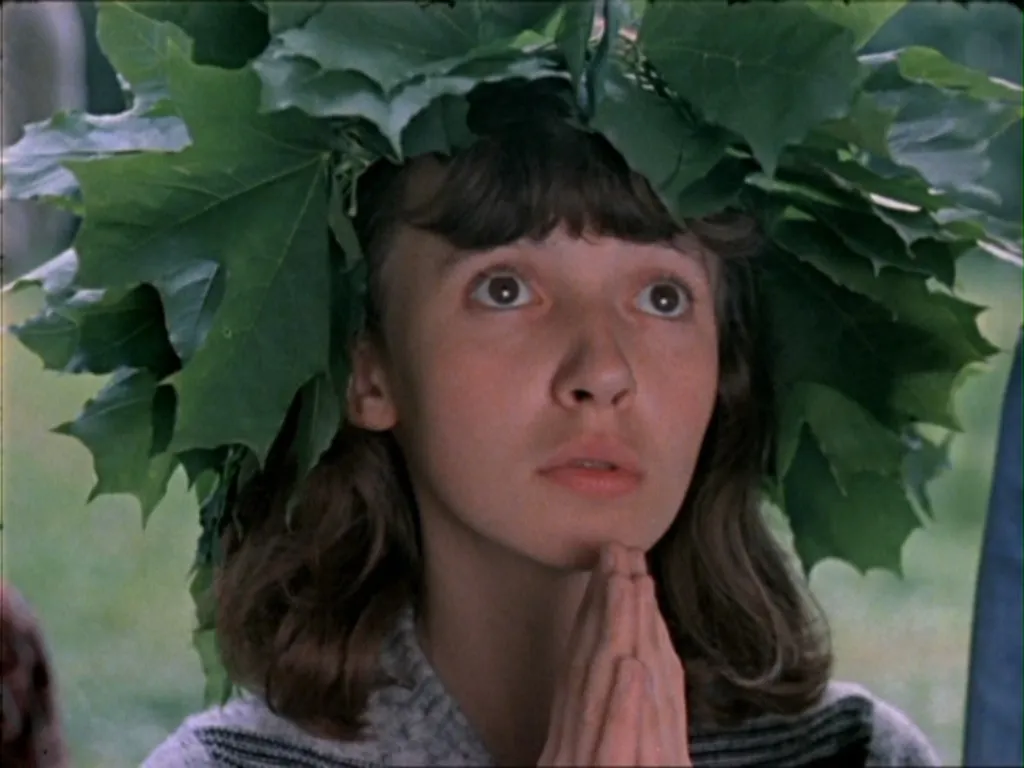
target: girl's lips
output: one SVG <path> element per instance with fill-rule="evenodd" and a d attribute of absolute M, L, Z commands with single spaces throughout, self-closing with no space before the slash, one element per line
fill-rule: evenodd
<path fill-rule="evenodd" d="M 584 496 L 607 499 L 620 497 L 636 491 L 641 483 L 641 475 L 618 468 L 613 470 L 587 468 L 578 466 L 564 465 L 542 471 L 540 475 Z"/>

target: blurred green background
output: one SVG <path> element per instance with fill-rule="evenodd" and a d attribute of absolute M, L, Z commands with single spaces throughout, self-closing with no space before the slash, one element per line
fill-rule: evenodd
<path fill-rule="evenodd" d="M 94 480 L 88 452 L 73 440 L 49 433 L 50 428 L 75 416 L 85 399 L 98 391 L 102 381 L 82 376 L 54 376 L 10 337 L 2 336 L 2 472 L 0 486 L 3 520 L 3 576 L 22 590 L 41 616 L 55 662 L 65 721 L 77 766 L 112 768 L 135 765 L 189 713 L 201 708 L 202 682 L 198 661 L 190 646 L 193 613 L 186 583 L 198 530 L 196 512 L 179 474 L 144 533 L 136 503 L 125 497 L 102 497 L 86 507 L 85 497 Z M 974 584 L 992 468 L 999 408 L 1010 360 L 1005 352 L 963 386 L 956 403 L 966 431 L 953 443 L 952 470 L 932 485 L 936 521 L 912 535 L 904 550 L 905 579 L 875 571 L 864 577 L 840 562 L 827 562 L 815 569 L 811 585 L 829 613 L 838 657 L 838 676 L 861 682 L 908 713 L 935 742 L 947 762 L 959 760 Z M 939 6 L 921 3 L 902 11 L 871 44 L 879 50 L 909 41 L 937 46 L 953 58 L 1020 83 L 1021 13 L 1007 5 Z M 1011 347 L 1022 323 L 1021 269 L 979 253 L 964 259 L 957 279 L 968 297 L 992 308 L 981 317 L 982 331 L 1003 350 Z M 997 143 L 992 182 L 1004 194 L 1003 215 L 1020 217 L 1021 153 L 1019 130 Z M 3 324 L 19 321 L 38 309 L 39 296 L 30 291 L 3 298 Z"/>

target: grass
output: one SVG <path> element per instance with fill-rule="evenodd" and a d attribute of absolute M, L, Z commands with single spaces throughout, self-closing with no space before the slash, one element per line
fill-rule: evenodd
<path fill-rule="evenodd" d="M 137 504 L 125 497 L 102 497 L 86 507 L 84 498 L 93 481 L 90 454 L 73 440 L 49 433 L 48 428 L 75 416 L 83 401 L 100 387 L 99 379 L 53 376 L 11 338 L 2 337 L 2 449 L 3 575 L 25 593 L 42 619 L 54 657 L 66 723 L 76 763 L 83 768 L 134 766 L 190 712 L 201 707 L 202 680 L 198 662 L 189 644 L 192 615 L 185 579 L 199 529 L 180 476 L 143 533 Z M 830 613 L 837 650 L 839 676 L 861 682 L 906 711 L 936 743 L 948 762 L 958 757 L 962 735 L 963 701 L 974 583 L 995 438 L 995 422 L 1010 359 L 1004 354 L 983 374 L 968 382 L 957 401 L 967 432 L 954 443 L 954 470 L 934 484 L 936 521 L 914 534 L 905 548 L 905 580 L 879 572 L 862 576 L 841 563 L 827 562 L 814 571 L 811 584 Z M 986 335 L 1003 348 L 1011 346 L 1021 322 L 1021 276 L 1013 267 L 970 262 L 960 279 L 971 294 L 996 307 L 981 318 Z M 5 325 L 34 312 L 39 298 L 29 293 L 7 297 L 3 310 Z"/>

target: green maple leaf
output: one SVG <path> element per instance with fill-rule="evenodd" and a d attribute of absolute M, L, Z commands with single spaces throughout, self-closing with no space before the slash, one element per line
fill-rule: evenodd
<path fill-rule="evenodd" d="M 1022 91 L 1019 87 L 951 62 L 932 49 L 913 47 L 861 57 L 868 75 L 849 115 L 818 127 L 814 136 L 829 136 L 866 151 L 836 167 L 834 162 L 820 156 L 814 162 L 832 166 L 838 176 L 877 194 L 933 211 L 950 206 L 976 208 L 979 200 L 989 204 L 998 202 L 997 197 L 980 183 L 989 167 L 989 142 L 1022 116 Z M 858 165 L 871 170 L 868 177 L 858 171 Z"/>
<path fill-rule="evenodd" d="M 640 47 L 674 91 L 693 105 L 706 120 L 734 131 L 746 140 L 767 175 L 773 175 L 783 147 L 801 142 L 818 123 L 842 117 L 848 112 L 855 93 L 859 67 L 853 52 L 853 33 L 803 5 L 794 3 L 734 5 L 706 3 L 654 3 L 646 10 L 640 35 Z"/>
<path fill-rule="evenodd" d="M 840 245 L 859 255 L 871 264 L 876 275 L 886 268 L 895 267 L 902 271 L 918 273 L 923 276 L 936 278 L 945 285 L 952 285 L 955 279 L 955 265 L 956 251 L 947 246 L 930 249 L 907 244 L 897 231 L 868 210 L 867 206 L 862 210 L 816 205 L 812 203 L 802 205 L 816 219 L 826 225 L 831 232 L 838 237 Z M 807 227 L 806 222 L 783 218 L 773 230 L 773 235 L 779 238 L 809 237 L 812 231 L 818 237 L 821 229 Z"/>
<path fill-rule="evenodd" d="M 184 31 L 193 42 L 193 57 L 196 64 L 230 68 L 237 68 L 243 66 L 263 51 L 269 41 L 268 16 L 247 0 L 217 0 L 213 2 L 184 2 L 176 1 L 156 2 L 149 0 L 144 3 L 136 3 L 132 9 L 152 19 L 172 23 Z"/>
<path fill-rule="evenodd" d="M 932 90 L 923 89 L 909 92 L 901 99 L 901 109 L 889 133 L 890 154 L 898 165 L 914 168 L 934 187 L 948 191 L 969 190 L 989 169 L 988 149 L 990 140 L 997 136 L 1017 119 L 1012 111 L 995 102 L 980 102 L 961 96 L 938 95 Z M 940 114 L 936 114 L 936 101 L 943 100 Z"/>
<path fill-rule="evenodd" d="M 675 193 L 672 200 L 672 208 L 677 216 L 697 218 L 711 215 L 731 206 L 739 206 L 744 191 L 747 186 L 746 179 L 757 170 L 753 161 L 746 161 L 733 156 L 726 156 L 719 162 L 703 177 Z"/>
<path fill-rule="evenodd" d="M 143 286 L 122 296 L 107 297 L 103 291 L 78 291 L 59 301 L 54 301 L 36 316 L 9 329 L 23 344 L 42 359 L 46 368 L 74 373 L 108 374 L 122 367 L 145 368 L 159 378 L 178 368 L 178 360 L 167 339 L 158 295 L 148 286 Z"/>
<path fill-rule="evenodd" d="M 259 79 L 249 70 L 230 71 L 193 65 L 184 50 L 171 50 L 168 63 L 170 93 L 193 138 L 193 144 L 178 155 L 121 157 L 72 165 L 83 190 L 87 214 L 76 243 L 80 259 L 78 279 L 83 286 L 130 286 L 147 282 L 156 286 L 169 310 L 168 331 L 177 349 L 193 353 L 171 382 L 177 392 L 178 404 L 171 451 L 242 444 L 264 459 L 298 388 L 328 366 L 328 259 L 325 227 L 329 152 L 329 129 L 300 114 L 259 115 Z M 202 263 L 215 263 L 231 274 L 213 315 L 209 296 L 215 277 Z"/>
<path fill-rule="evenodd" d="M 724 156 L 730 140 L 726 132 L 713 126 L 687 121 L 674 103 L 642 89 L 617 66 L 609 72 L 604 84 L 603 95 L 590 122 L 590 127 L 600 132 L 616 149 L 633 169 L 647 178 L 658 192 L 669 209 L 679 215 L 676 202 L 687 188 L 705 178 Z"/>
<path fill-rule="evenodd" d="M 931 239 L 942 239 L 949 237 L 933 216 L 924 211 L 906 211 L 886 208 L 875 204 L 870 210 L 892 228 L 900 237 L 906 245 L 911 246 L 920 241 Z"/>
<path fill-rule="evenodd" d="M 330 323 L 331 344 L 330 365 L 330 375 L 339 403 L 345 403 L 347 386 L 351 372 L 351 362 L 349 350 L 359 331 L 365 327 L 368 287 L 367 282 L 368 268 L 366 260 L 361 257 L 361 250 L 352 251 L 356 257 L 350 264 L 342 264 L 340 259 L 334 259 L 330 276 L 331 305 L 336 311 L 332 312 Z"/>
<path fill-rule="evenodd" d="M 484 0 L 461 0 L 455 4 L 435 3 L 427 5 L 409 0 L 396 0 L 388 3 L 325 3 L 307 15 L 305 10 L 297 16 L 304 19 L 299 27 L 283 28 L 296 20 L 296 11 L 279 4 L 270 5 L 270 21 L 277 42 L 284 51 L 306 59 L 325 72 L 356 72 L 368 78 L 388 97 L 402 84 L 427 75 L 444 75 L 469 59 L 523 45 L 517 39 L 525 33 L 536 32 L 526 40 L 539 41 L 539 33 L 557 16 L 563 3 L 546 0 L 529 0 L 517 3 L 495 3 Z M 288 22 L 282 21 L 281 14 L 288 15 Z"/>
<path fill-rule="evenodd" d="M 28 349 L 39 357 L 46 369 L 55 370 L 65 370 L 75 353 L 79 339 L 79 327 L 74 321 L 49 308 L 45 308 L 37 315 L 19 324 L 9 326 L 6 330 L 16 337 Z"/>
<path fill-rule="evenodd" d="M 797 174 L 786 173 L 786 169 L 780 166 L 774 178 L 760 172 L 752 173 L 745 178 L 747 184 L 787 200 L 793 200 L 796 204 L 805 203 L 814 203 L 838 207 L 863 205 L 862 200 L 858 196 L 843 192 L 841 189 L 829 189 L 827 184 L 823 185 L 820 179 L 803 179 Z"/>
<path fill-rule="evenodd" d="M 942 471 L 951 468 L 949 455 L 952 437 L 951 432 L 936 443 L 911 430 L 907 435 L 908 450 L 904 463 L 904 476 L 908 489 L 922 510 L 929 516 L 934 514 L 928 491 L 928 484 Z"/>
<path fill-rule="evenodd" d="M 963 427 L 955 411 L 954 395 L 968 378 L 978 371 L 973 368 L 965 368 L 958 370 L 949 370 L 927 371 L 906 374 L 898 377 L 894 380 L 890 398 L 893 408 L 918 422 L 927 423 L 957 431 L 962 431 Z"/>
<path fill-rule="evenodd" d="M 850 29 L 854 34 L 854 45 L 858 50 L 862 47 L 906 4 L 906 0 L 887 1 L 883 0 L 832 0 L 824 2 L 819 0 L 808 4 L 809 8 L 826 18 Z"/>
<path fill-rule="evenodd" d="M 838 188 L 860 195 L 873 194 L 907 205 L 915 206 L 930 211 L 937 210 L 948 204 L 947 198 L 930 187 L 925 180 L 916 174 L 908 174 L 898 177 L 886 177 L 869 169 L 859 162 L 838 157 L 835 152 L 822 152 L 801 148 L 801 152 L 794 159 L 794 167 L 805 172 L 825 173 Z M 878 213 L 888 213 L 887 209 L 876 207 Z"/>
<path fill-rule="evenodd" d="M 909 82 L 926 83 L 937 87 L 960 91 L 975 100 L 1003 102 L 1017 107 L 1019 116 L 1024 116 L 1024 89 L 1018 84 L 992 77 L 982 71 L 970 68 L 950 60 L 935 49 L 917 46 L 911 46 L 890 54 L 890 60 L 895 58 L 900 74 Z"/>
<path fill-rule="evenodd" d="M 341 424 L 341 405 L 333 383 L 328 375 L 322 373 L 309 382 L 300 392 L 299 425 L 297 429 L 296 444 L 298 451 L 298 472 L 303 476 L 315 466 L 321 455 L 330 445 Z"/>
<path fill-rule="evenodd" d="M 958 237 L 970 243 L 976 243 L 984 248 L 993 245 L 1015 256 L 1019 263 L 1022 252 L 1022 240 L 1024 240 L 1024 223 L 1002 220 L 989 213 L 959 206 L 955 208 L 944 208 L 934 213 L 934 217 L 944 228 L 950 237 Z"/>
<path fill-rule="evenodd" d="M 269 31 L 273 35 L 292 29 L 301 28 L 327 4 L 327 0 L 292 0 L 288 2 L 266 2 L 264 10 L 268 16 Z"/>
<path fill-rule="evenodd" d="M 14 292 L 30 286 L 40 287 L 47 296 L 63 296 L 73 292 L 73 284 L 78 268 L 78 257 L 73 248 L 68 248 L 22 276 L 3 288 L 3 292 Z"/>
<path fill-rule="evenodd" d="M 909 54 L 899 51 L 865 56 L 862 60 L 870 73 L 864 84 L 864 98 L 873 104 L 875 129 L 884 133 L 885 152 L 868 146 L 877 157 L 868 163 L 890 177 L 904 175 L 909 170 L 915 171 L 931 186 L 955 196 L 978 193 L 978 181 L 990 167 L 987 155 L 990 141 L 1022 117 L 1019 103 L 997 98 L 980 100 L 974 96 L 979 92 L 977 83 L 965 83 L 965 87 L 954 92 L 932 83 L 949 84 L 954 78 L 947 69 L 927 78 L 924 73 L 942 58 L 927 57 L 923 62 L 920 55 L 911 48 Z"/>
<path fill-rule="evenodd" d="M 140 501 L 144 523 L 166 491 L 167 484 L 176 465 L 175 457 L 167 453 L 153 455 L 154 439 L 154 408 L 158 383 L 150 372 L 122 369 L 100 392 L 95 398 L 87 402 L 82 412 L 75 420 L 59 426 L 53 431 L 79 439 L 92 453 L 97 481 L 89 495 L 90 501 L 100 494 L 129 493 Z"/>
<path fill-rule="evenodd" d="M 574 89 L 578 91 L 582 83 L 586 62 L 588 45 L 599 0 L 582 0 L 578 2 L 565 3 L 563 8 L 555 38 L 556 44 L 563 55 L 572 78 Z"/>
<path fill-rule="evenodd" d="M 621 34 L 631 15 L 628 4 L 622 0 L 607 0 L 602 7 L 604 28 L 595 50 L 586 60 L 582 83 L 583 91 L 576 91 L 578 105 L 582 106 L 582 114 L 587 117 L 591 116 L 605 97 L 606 81 L 614 71 L 615 53 L 622 43 Z"/>
<path fill-rule="evenodd" d="M 805 431 L 801 437 L 790 467 L 783 481 L 785 511 L 793 534 L 794 547 L 807 573 L 819 562 L 830 557 L 842 559 L 862 572 L 881 567 L 902 575 L 901 553 L 903 545 L 909 536 L 921 523 L 909 501 L 900 479 L 867 472 L 847 478 L 846 492 L 837 484 L 828 460 L 813 437 Z"/>
<path fill-rule="evenodd" d="M 12 293 L 33 286 L 41 288 L 47 304 L 34 316 L 22 322 L 4 328 L 41 359 L 46 369 L 55 370 L 64 370 L 74 355 L 79 341 L 79 328 L 73 313 L 69 312 L 65 303 L 76 295 L 74 281 L 78 266 L 78 258 L 74 250 L 69 248 L 4 287 L 3 293 Z M 84 297 L 88 301 L 99 302 L 104 296 L 104 291 L 93 291 Z M 84 304 L 83 295 L 79 295 L 76 303 Z"/>
<path fill-rule="evenodd" d="M 855 482 L 854 477 L 866 472 L 895 477 L 900 475 L 907 449 L 900 437 L 881 424 L 863 408 L 836 390 L 814 383 L 802 382 L 791 389 L 786 395 L 781 411 L 780 470 L 783 475 L 788 472 L 797 451 L 799 439 L 805 425 L 811 430 L 820 450 L 828 461 L 836 484 L 843 493 Z"/>
<path fill-rule="evenodd" d="M 214 323 L 215 315 L 224 295 L 226 277 L 224 269 L 216 262 L 199 260 L 184 260 L 178 269 L 170 268 L 155 283 L 160 289 L 163 299 L 163 308 L 169 333 L 169 342 L 183 362 L 190 360 L 203 345 Z"/>
<path fill-rule="evenodd" d="M 213 568 L 209 565 L 204 565 L 195 569 L 189 586 L 189 590 L 196 608 L 196 627 L 193 631 L 193 645 L 199 657 L 204 677 L 204 703 L 209 706 L 222 705 L 227 702 L 233 688 L 233 684 L 222 662 L 216 630 L 216 606 L 213 583 Z"/>
<path fill-rule="evenodd" d="M 401 136 L 401 152 L 407 159 L 430 153 L 439 153 L 451 156 L 455 151 L 468 147 L 472 142 L 474 137 L 468 125 L 469 101 L 465 97 L 447 94 L 436 99 L 414 117 L 403 130 Z"/>
<path fill-rule="evenodd" d="M 191 56 L 193 46 L 191 38 L 178 26 L 147 17 L 140 6 L 123 2 L 110 2 L 100 6 L 97 22 L 97 37 L 109 61 L 130 86 L 133 103 L 152 106 L 165 101 L 168 96 L 168 60 L 173 51 L 180 50 Z"/>
<path fill-rule="evenodd" d="M 317 464 L 321 456 L 331 445 L 342 423 L 342 408 L 337 386 L 328 374 L 320 374 L 309 382 L 300 390 L 297 423 L 292 453 L 297 478 L 287 505 L 286 514 L 290 516 L 295 505 L 299 500 L 299 492 L 303 487 L 302 482 Z"/>
<path fill-rule="evenodd" d="M 5 149 L 3 160 L 3 195 L 9 199 L 41 199 L 81 212 L 76 180 L 65 166 L 68 161 L 102 158 L 121 153 L 148 151 L 176 152 L 185 147 L 189 140 L 187 129 L 167 101 L 167 55 L 173 46 L 190 52 L 191 40 L 173 24 L 155 22 L 140 13 L 136 5 L 111 2 L 102 4 L 99 12 L 97 35 L 104 52 L 132 89 L 133 101 L 130 109 L 118 115 L 101 116 L 78 113 L 59 113 L 45 121 L 27 126 L 23 137 L 13 146 Z"/>
<path fill-rule="evenodd" d="M 948 420 L 947 409 L 928 411 L 927 404 L 936 402 L 933 391 L 917 399 L 913 375 L 946 371 L 957 372 L 973 361 L 985 359 L 990 353 L 986 341 L 977 342 L 976 310 L 963 303 L 954 306 L 952 297 L 936 296 L 922 289 L 905 298 L 884 293 L 876 295 L 858 281 L 863 274 L 871 274 L 870 264 L 864 261 L 848 275 L 827 275 L 811 263 L 813 251 L 801 249 L 800 257 L 772 249 L 762 256 L 761 285 L 771 329 L 774 376 L 780 392 L 784 393 L 800 382 L 812 382 L 830 387 L 855 402 L 886 427 L 899 431 L 911 420 L 923 419 L 942 425 Z M 951 339 L 938 338 L 931 332 L 902 319 L 901 314 L 916 321 L 941 307 L 941 320 L 920 320 L 931 329 L 939 325 L 952 330 Z M 879 286 L 897 278 L 898 272 L 875 279 Z M 856 260 L 861 258 L 840 250 L 835 259 Z M 903 279 L 909 286 L 913 276 L 904 275 Z M 847 287 L 848 280 L 860 289 Z"/>
<path fill-rule="evenodd" d="M 4 151 L 3 166 L 3 195 L 5 199 L 40 200 L 80 213 L 82 209 L 74 176 L 64 165 L 67 161 L 100 158 L 119 153 L 156 150 L 177 151 L 188 144 L 188 134 L 178 117 L 135 113 L 131 111 L 114 117 L 86 115 L 78 113 L 60 113 L 45 121 L 27 126 L 22 137 L 15 145 Z"/>
<path fill-rule="evenodd" d="M 865 296 L 892 311 L 894 319 L 926 331 L 931 341 L 928 347 L 944 370 L 958 370 L 969 364 L 982 361 L 999 350 L 980 334 L 977 327 L 977 317 L 982 308 L 945 293 L 931 291 L 923 278 L 895 269 L 887 269 L 877 274 L 867 260 L 849 252 L 826 230 L 816 223 L 797 221 L 783 221 L 774 230 L 776 242 L 807 263 L 811 264 L 838 284 Z"/>
<path fill-rule="evenodd" d="M 397 158 L 406 157 L 404 133 L 414 120 L 438 100 L 467 94 L 480 83 L 519 78 L 532 80 L 554 75 L 554 61 L 543 56 L 526 59 L 498 56 L 475 58 L 453 67 L 448 75 L 413 82 L 399 86 L 392 94 L 386 94 L 371 78 L 357 71 L 322 70 L 304 57 L 275 41 L 253 65 L 263 81 L 262 108 L 267 111 L 277 111 L 295 107 L 315 117 L 361 117 L 377 127 Z M 421 126 L 412 140 L 412 155 L 422 151 L 423 145 L 434 143 L 423 138 Z"/>
<path fill-rule="evenodd" d="M 215 482 L 217 476 L 222 469 L 227 458 L 228 449 L 223 447 L 218 449 L 197 449 L 187 450 L 177 454 L 179 462 L 185 472 L 188 487 L 198 486 L 204 478 L 210 478 Z M 210 492 L 211 488 L 197 489 L 198 502 L 202 502 Z"/>
<path fill-rule="evenodd" d="M 888 134 L 899 107 L 884 108 L 870 93 L 859 92 L 856 96 L 848 114 L 838 119 L 825 121 L 812 132 L 812 136 L 826 136 L 860 148 L 880 157 L 889 157 Z"/>

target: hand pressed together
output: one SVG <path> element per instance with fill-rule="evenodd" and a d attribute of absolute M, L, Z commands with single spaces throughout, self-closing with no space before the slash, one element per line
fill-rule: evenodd
<path fill-rule="evenodd" d="M 568 647 L 566 665 L 556 691 L 547 741 L 537 764 L 543 766 L 582 765 L 609 766 L 689 766 L 684 672 L 655 599 L 653 580 L 648 573 L 643 553 L 614 543 L 603 550 L 599 566 L 594 571 L 577 616 Z"/>

